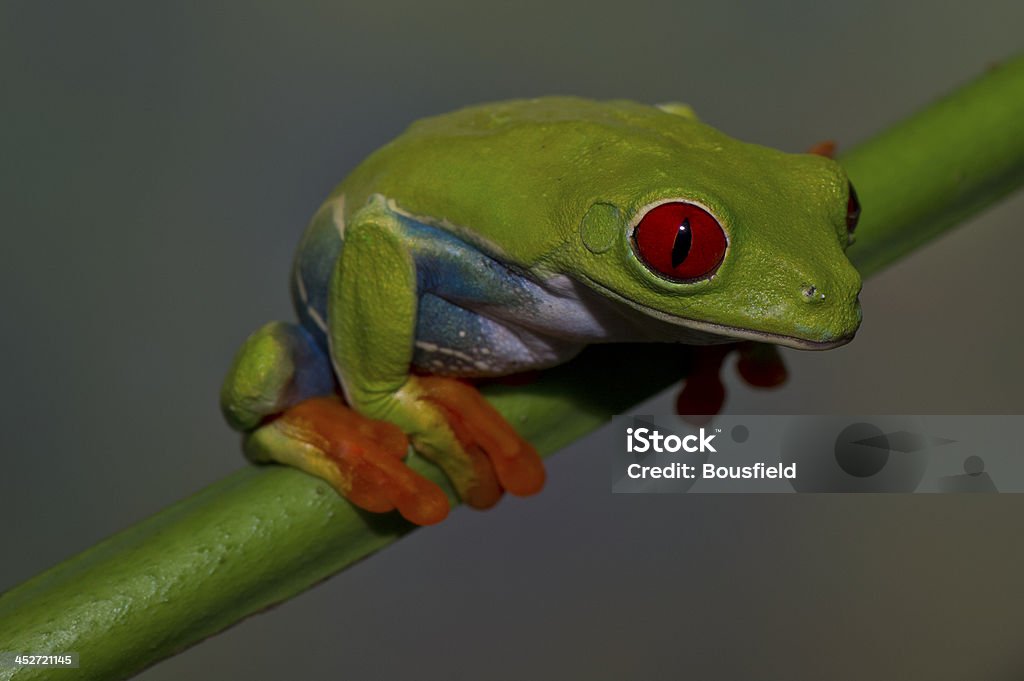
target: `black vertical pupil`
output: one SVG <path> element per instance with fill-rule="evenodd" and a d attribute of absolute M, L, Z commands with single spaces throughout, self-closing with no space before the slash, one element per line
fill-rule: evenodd
<path fill-rule="evenodd" d="M 684 218 L 683 222 L 679 226 L 673 244 L 671 256 L 671 263 L 674 268 L 678 267 L 686 258 L 691 248 L 692 240 L 692 233 L 688 219 Z"/>

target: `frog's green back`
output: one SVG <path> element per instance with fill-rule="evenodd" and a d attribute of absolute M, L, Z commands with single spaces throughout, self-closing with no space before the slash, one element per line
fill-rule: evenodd
<path fill-rule="evenodd" d="M 415 122 L 399 137 L 370 156 L 333 192 L 346 194 L 346 209 L 349 215 L 375 193 L 394 199 L 400 209 L 438 224 L 451 226 L 459 235 L 521 264 L 532 265 L 563 244 L 593 201 L 620 196 L 641 197 L 653 171 L 667 177 L 675 161 L 667 156 L 688 156 L 738 143 L 692 118 L 627 101 L 598 102 L 569 97 L 549 97 L 476 106 Z"/>
<path fill-rule="evenodd" d="M 557 274 L 647 316 L 722 336 L 767 339 L 800 347 L 830 347 L 849 339 L 860 323 L 859 276 L 843 252 L 849 243 L 850 185 L 841 167 L 831 159 L 807 154 L 792 154 L 735 140 L 694 119 L 687 109 L 675 105 L 667 110 L 626 101 L 596 102 L 565 96 L 482 105 L 419 121 L 360 165 L 334 192 L 346 200 L 331 202 L 332 211 L 344 206 L 346 226 L 373 195 L 383 195 L 397 212 L 446 230 L 504 264 L 525 268 L 540 278 Z M 709 276 L 679 281 L 655 271 L 636 253 L 634 226 L 656 206 L 673 202 L 696 206 L 711 216 L 727 240 L 724 255 Z"/>

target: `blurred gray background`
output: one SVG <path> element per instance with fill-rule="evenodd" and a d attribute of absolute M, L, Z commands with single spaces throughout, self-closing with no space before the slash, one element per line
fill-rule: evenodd
<path fill-rule="evenodd" d="M 217 407 L 218 382 L 245 335 L 268 319 L 291 318 L 286 275 L 299 232 L 322 198 L 359 160 L 419 117 L 486 100 L 553 93 L 691 103 L 705 120 L 737 137 L 795 151 L 829 137 L 851 146 L 1023 47 L 1024 4 L 1017 2 L 632 2 L 92 3 L 0 1 L 0 193 L 2 204 L 0 378 L 0 515 L 0 590 L 15 584 L 244 465 L 235 435 L 222 423 Z M 586 439 L 549 461 L 550 483 L 537 499 L 505 501 L 493 512 L 458 511 L 443 525 L 418 533 L 295 599 L 145 672 L 140 678 L 471 679 L 822 679 L 1010 679 L 1023 675 L 1024 496 L 611 496 L 605 466 Z M 786 353 L 793 380 L 778 393 L 756 393 L 732 384 L 731 413 L 1021 413 L 1024 409 L 1020 303 L 1024 205 L 1020 194 L 872 279 L 864 287 L 864 328 L 852 346 L 824 354 Z M 671 393 L 644 408 L 667 412 Z"/>

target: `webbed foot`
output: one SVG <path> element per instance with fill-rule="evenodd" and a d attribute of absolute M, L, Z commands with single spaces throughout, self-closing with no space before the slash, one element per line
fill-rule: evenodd
<path fill-rule="evenodd" d="M 489 508 L 499 500 L 504 489 L 520 497 L 540 492 L 545 480 L 544 466 L 534 447 L 517 433 L 501 414 L 483 398 L 477 389 L 465 382 L 456 379 L 436 376 L 411 376 L 397 397 L 405 413 L 403 419 L 410 422 L 409 432 L 414 448 L 443 469 L 463 501 L 474 508 Z"/>
<path fill-rule="evenodd" d="M 740 343 L 706 346 L 697 346 L 693 348 L 692 366 L 685 383 L 677 398 L 676 405 L 677 414 L 684 416 L 695 425 L 704 425 L 720 412 L 724 404 L 726 391 L 720 375 L 722 366 L 727 356 L 735 350 L 741 355 L 736 367 L 740 376 L 749 386 L 761 388 L 774 388 L 783 384 L 788 375 L 776 346 L 764 343 L 745 341 Z"/>
<path fill-rule="evenodd" d="M 259 462 L 274 461 L 292 465 L 324 479 L 353 504 L 367 511 L 382 512 L 397 510 L 409 521 L 419 525 L 433 524 L 445 519 L 449 510 L 448 499 L 440 487 L 409 468 L 403 461 L 408 451 L 408 437 L 394 424 L 365 417 L 346 406 L 337 397 L 314 397 L 287 408 L 279 416 L 246 436 L 245 449 L 250 459 Z"/>

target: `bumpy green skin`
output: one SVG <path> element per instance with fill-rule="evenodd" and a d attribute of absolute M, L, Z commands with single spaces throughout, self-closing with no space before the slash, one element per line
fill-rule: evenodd
<path fill-rule="evenodd" d="M 841 167 L 830 159 L 807 154 L 795 155 L 737 141 L 696 120 L 680 104 L 659 108 L 626 101 L 600 102 L 574 98 L 555 97 L 484 105 L 421 120 L 361 164 L 333 193 L 344 197 L 349 220 L 375 193 L 393 200 L 402 211 L 443 227 L 505 261 L 541 273 L 563 273 L 642 312 L 709 332 L 802 347 L 830 346 L 849 340 L 860 324 L 860 276 L 845 257 L 848 181 Z M 702 204 L 716 216 L 728 235 L 727 256 L 713 278 L 693 283 L 671 282 L 652 273 L 634 255 L 627 235 L 648 206 L 677 198 Z M 803 295 L 813 285 L 817 296 Z"/>

